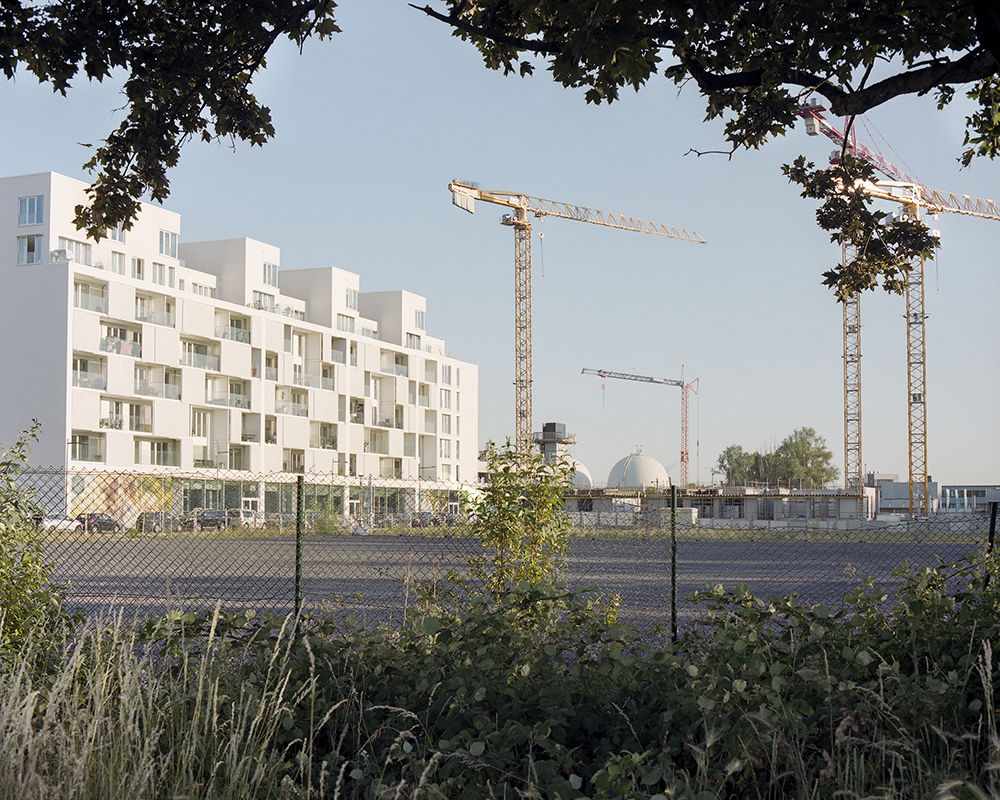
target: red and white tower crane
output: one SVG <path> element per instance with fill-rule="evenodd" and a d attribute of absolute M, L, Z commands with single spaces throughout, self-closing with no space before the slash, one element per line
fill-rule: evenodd
<path fill-rule="evenodd" d="M 684 369 L 682 364 L 682 379 L 678 380 L 616 372 L 604 370 L 583 369 L 582 374 L 598 375 L 603 378 L 613 378 L 680 387 L 682 392 L 681 437 L 680 472 L 680 486 L 682 490 L 687 489 L 689 484 L 689 400 L 691 392 L 698 393 L 699 378 L 689 382 L 683 379 Z"/>

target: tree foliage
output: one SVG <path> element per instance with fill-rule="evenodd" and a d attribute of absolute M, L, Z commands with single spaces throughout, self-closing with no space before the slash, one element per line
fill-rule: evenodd
<path fill-rule="evenodd" d="M 160 202 L 169 195 L 168 169 L 177 163 L 183 143 L 193 138 L 241 140 L 260 146 L 275 134 L 269 111 L 251 92 L 251 80 L 265 65 L 265 54 L 278 39 L 285 36 L 301 47 L 309 37 L 327 38 L 337 31 L 333 0 L 256 0 L 203 2 L 199 0 L 113 0 L 97 3 L 86 0 L 56 0 L 52 2 L 0 0 L 0 67 L 9 80 L 14 78 L 20 66 L 64 95 L 77 77 L 100 81 L 124 76 L 125 118 L 94 151 L 85 168 L 98 173 L 88 192 L 89 205 L 76 208 L 76 224 L 97 241 L 111 228 L 135 219 L 143 195 Z"/>
<path fill-rule="evenodd" d="M 826 486 L 837 479 L 840 470 L 832 464 L 832 452 L 826 447 L 825 438 L 818 436 L 814 428 L 804 427 L 796 430 L 782 441 L 776 449 L 749 453 L 739 445 L 731 445 L 723 450 L 717 460 L 717 470 L 723 474 L 725 483 L 731 485 L 763 484 L 769 486 L 793 485 L 811 488 Z"/>
<path fill-rule="evenodd" d="M 758 147 L 794 126 L 796 109 L 809 94 L 822 95 L 833 114 L 853 118 L 901 96 L 931 94 L 942 109 L 961 91 L 975 103 L 967 119 L 961 161 L 967 166 L 975 156 L 1000 155 L 1000 6 L 993 0 L 952 3 L 945 0 L 904 0 L 894 3 L 864 3 L 853 0 L 775 0 L 750 4 L 733 0 L 707 0 L 698 3 L 656 0 L 442 0 L 443 11 L 425 5 L 421 10 L 453 27 L 454 34 L 476 45 L 488 67 L 530 76 L 539 57 L 546 62 L 554 80 L 569 88 L 585 88 L 587 103 L 613 102 L 627 86 L 637 91 L 658 74 L 678 84 L 694 83 L 706 102 L 706 119 L 725 118 L 725 136 L 732 151 Z M 857 165 L 806 172 L 799 163 L 785 173 L 803 187 L 803 195 L 825 199 L 817 218 L 822 228 L 837 231 L 833 238 L 875 243 L 895 238 L 889 258 L 861 248 L 861 257 L 823 274 L 840 298 L 877 285 L 896 292 L 911 260 L 931 250 L 931 236 L 921 222 L 895 232 L 862 214 L 858 222 L 848 217 L 865 203 L 855 188 L 863 178 Z"/>
<path fill-rule="evenodd" d="M 475 503 L 476 531 L 485 549 L 484 555 L 471 559 L 472 574 L 494 592 L 506 591 L 524 581 L 552 585 L 558 580 L 564 561 L 569 520 L 564 512 L 564 495 L 573 486 L 573 471 L 566 462 L 545 463 L 540 454 L 520 451 L 509 442 L 500 448 L 492 442 L 487 443 L 486 458 L 490 475 L 482 494 Z"/>

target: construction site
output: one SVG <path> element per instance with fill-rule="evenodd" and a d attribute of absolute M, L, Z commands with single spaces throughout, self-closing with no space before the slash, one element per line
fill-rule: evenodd
<path fill-rule="evenodd" d="M 690 479 L 689 420 L 691 394 L 698 394 L 699 379 L 686 376 L 682 365 L 679 379 L 584 367 L 581 373 L 605 378 L 681 388 L 679 476 L 677 484 L 686 521 L 697 522 L 738 520 L 782 524 L 787 520 L 873 521 L 881 517 L 887 524 L 920 520 L 942 509 L 940 487 L 930 479 L 928 457 L 925 259 L 921 256 L 908 265 L 905 274 L 906 391 L 908 471 L 898 485 L 864 480 L 862 452 L 862 326 L 860 293 L 850 295 L 842 301 L 843 423 L 843 487 L 805 490 L 794 487 L 702 486 Z M 577 439 L 560 423 L 546 423 L 542 431 L 532 433 L 531 219 L 551 216 L 704 244 L 706 240 L 701 234 L 639 219 L 530 197 L 521 193 L 486 190 L 471 182 L 453 181 L 449 186 L 454 204 L 473 214 L 476 199 L 508 208 L 500 223 L 514 229 L 515 317 L 515 443 L 526 450 L 538 447 L 547 460 L 566 458 L 577 467 L 577 483 L 565 509 L 585 524 L 599 515 L 649 517 L 660 512 L 672 485 L 666 471 L 655 460 L 636 452 L 616 465 L 603 488 L 595 487 L 587 469 L 573 459 L 568 449 Z M 897 206 L 883 220 L 885 225 L 918 221 L 946 212 L 1000 222 L 1000 208 L 992 201 L 930 189 L 857 141 L 853 129 L 845 133 L 826 121 L 826 107 L 812 99 L 797 109 L 809 136 L 823 135 L 838 145 L 829 162 L 837 165 L 847 154 L 870 165 L 885 178 L 864 184 L 868 198 Z M 846 245 L 842 250 L 843 265 L 851 263 L 856 255 Z M 976 494 L 992 493 L 995 487 L 972 487 Z M 945 487 L 945 497 L 956 488 Z"/>

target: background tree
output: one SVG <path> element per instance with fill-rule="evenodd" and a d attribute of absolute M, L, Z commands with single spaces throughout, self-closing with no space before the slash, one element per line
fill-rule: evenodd
<path fill-rule="evenodd" d="M 717 461 L 717 468 L 725 475 L 725 483 L 731 485 L 761 484 L 768 486 L 791 485 L 813 488 L 827 486 L 838 478 L 840 470 L 832 464 L 833 454 L 826 446 L 825 439 L 817 435 L 815 429 L 804 427 L 796 430 L 782 441 L 776 449 L 749 453 L 739 445 L 731 445 L 723 450 Z"/>
<path fill-rule="evenodd" d="M 586 88 L 586 102 L 613 102 L 625 86 L 637 91 L 657 74 L 679 84 L 694 83 L 706 100 L 706 119 L 726 117 L 725 135 L 732 153 L 741 148 L 756 148 L 795 125 L 795 109 L 808 94 L 823 96 L 832 113 L 852 118 L 904 95 L 932 95 L 941 109 L 961 90 L 976 104 L 967 120 L 961 160 L 967 166 L 976 155 L 996 156 L 1000 151 L 1000 5 L 996 1 L 900 0 L 891 4 L 836 0 L 772 0 L 751 4 L 734 0 L 705 0 L 695 3 L 672 0 L 441 0 L 443 12 L 426 5 L 421 10 L 453 27 L 454 34 L 475 44 L 488 67 L 525 76 L 535 71 L 532 58 L 545 60 L 554 80 L 567 87 Z M 807 195 L 825 201 L 816 218 L 836 242 L 891 241 L 893 233 L 873 214 L 848 223 L 838 209 L 868 203 L 855 189 L 866 178 L 864 166 L 849 162 L 840 168 L 816 171 L 800 162 L 785 172 Z M 888 291 L 899 292 L 912 259 L 930 253 L 937 240 L 918 222 L 881 254 L 869 255 L 863 247 L 858 258 L 845 268 L 837 263 L 824 276 L 840 297 L 881 284 Z"/>
<path fill-rule="evenodd" d="M 77 76 L 99 81 L 124 76 L 125 119 L 95 150 L 85 167 L 98 175 L 88 191 L 89 205 L 76 208 L 76 223 L 91 239 L 100 240 L 108 229 L 135 219 L 143 195 L 160 202 L 169 195 L 168 169 L 177 163 L 183 143 L 191 138 L 241 140 L 260 146 L 275 134 L 268 108 L 260 104 L 249 89 L 254 75 L 265 66 L 265 54 L 278 39 L 285 36 L 300 46 L 310 37 L 326 38 L 339 30 L 334 21 L 334 0 L 254 0 L 206 2 L 199 0 L 58 0 L 54 2 L 0 0 L 0 66 L 9 80 L 14 78 L 20 66 L 64 95 Z"/>

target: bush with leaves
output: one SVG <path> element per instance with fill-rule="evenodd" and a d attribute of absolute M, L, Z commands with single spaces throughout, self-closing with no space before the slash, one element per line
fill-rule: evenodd
<path fill-rule="evenodd" d="M 26 467 L 31 442 L 38 439 L 40 424 L 36 420 L 7 451 L 0 449 L 0 663 L 7 661 L 30 635 L 44 635 L 58 630 L 68 624 L 79 622 L 80 618 L 67 612 L 62 591 L 50 583 L 52 569 L 35 537 L 35 517 L 40 512 L 29 493 L 18 486 L 18 478 Z"/>
<path fill-rule="evenodd" d="M 509 589 L 521 582 L 554 584 L 557 580 L 564 564 L 569 524 L 564 505 L 565 492 L 573 486 L 573 470 L 566 460 L 547 464 L 539 453 L 519 450 L 508 440 L 502 448 L 489 441 L 486 451 L 489 477 L 481 495 L 474 503 L 475 528 L 486 552 L 470 561 L 471 575 L 493 591 Z"/>

